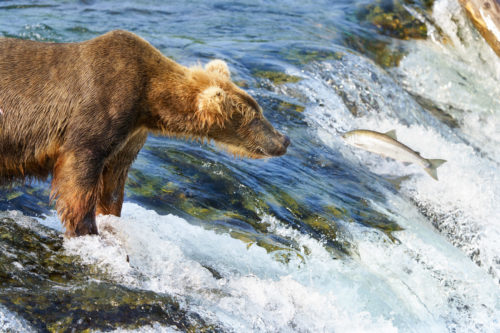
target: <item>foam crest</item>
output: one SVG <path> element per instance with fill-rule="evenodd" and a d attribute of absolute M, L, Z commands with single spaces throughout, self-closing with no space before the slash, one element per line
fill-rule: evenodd
<path fill-rule="evenodd" d="M 173 327 L 168 327 L 162 326 L 156 323 L 153 323 L 155 324 L 139 327 L 141 328 L 133 329 L 117 329 L 112 332 L 117 333 L 173 333 L 182 332 Z M 99 332 L 100 333 L 102 331 L 98 331 L 95 333 Z"/>
<path fill-rule="evenodd" d="M 27 332 L 25 333 L 36 332 L 33 328 L 21 318 L 17 316 L 5 308 L 4 306 L 0 305 L 0 332 Z"/>
<path fill-rule="evenodd" d="M 375 208 L 396 219 L 405 230 L 395 234 L 400 244 L 388 246 L 379 240 L 379 232 L 364 235 L 357 247 L 364 263 L 372 271 L 384 275 L 391 283 L 397 294 L 404 298 L 408 306 L 414 309 L 420 309 L 419 314 L 439 313 L 444 320 L 448 330 L 473 331 L 479 328 L 487 332 L 494 332 L 500 329 L 500 322 L 497 318 L 500 314 L 500 293 L 497 286 L 484 271 L 475 267 L 463 253 L 446 242 L 427 222 L 412 205 L 403 199 L 394 195 L 388 195 L 391 205 L 390 211 L 376 203 L 371 202 Z M 356 229 L 350 231 L 356 236 Z"/>

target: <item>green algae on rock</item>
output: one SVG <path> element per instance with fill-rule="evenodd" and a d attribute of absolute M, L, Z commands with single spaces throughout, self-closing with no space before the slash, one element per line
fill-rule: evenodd
<path fill-rule="evenodd" d="M 18 186 L 3 188 L 0 187 L 0 210 L 17 210 L 21 209 L 27 214 L 35 216 L 40 216 L 44 214 L 49 214 L 53 207 L 50 202 L 49 197 L 50 189 L 38 186 L 29 183 L 22 186 Z"/>
<path fill-rule="evenodd" d="M 162 213 L 174 213 L 186 218 L 194 217 L 201 220 L 212 222 L 220 221 L 231 222 L 231 220 L 244 222 L 257 230 L 263 231 L 258 212 L 267 211 L 267 206 L 251 188 L 240 183 L 226 166 L 220 163 L 185 152 L 181 152 L 176 149 L 158 149 L 154 147 L 149 147 L 150 152 L 165 162 L 162 167 L 168 170 L 168 182 L 162 177 L 147 176 L 139 170 L 133 168 L 130 173 L 131 177 L 127 185 L 127 193 L 131 199 L 137 198 L 145 202 L 152 208 Z M 211 195 L 201 196 L 192 195 L 202 188 Z"/>
<path fill-rule="evenodd" d="M 345 54 L 343 51 L 335 51 L 318 49 L 298 48 L 294 48 L 284 53 L 284 57 L 288 60 L 302 65 L 310 63 L 314 61 L 342 60 Z"/>
<path fill-rule="evenodd" d="M 276 85 L 281 85 L 289 83 L 295 83 L 300 82 L 301 78 L 296 76 L 277 71 L 265 70 L 258 70 L 253 73 L 254 76 L 262 79 L 266 79 Z"/>
<path fill-rule="evenodd" d="M 406 53 L 399 43 L 395 42 L 391 38 L 398 40 L 421 39 L 426 39 L 428 35 L 428 26 L 432 21 L 429 14 L 433 4 L 432 0 L 416 1 L 394 0 L 376 0 L 376 1 L 359 5 L 356 9 L 354 15 L 360 22 L 364 22 L 367 27 L 375 30 L 381 35 L 375 34 L 371 34 L 365 31 L 357 33 L 344 33 L 344 44 L 348 47 L 368 56 L 378 64 L 385 68 L 397 66 Z M 438 32 L 439 28 L 435 27 Z"/>
<path fill-rule="evenodd" d="M 232 238 L 238 239 L 247 244 L 247 249 L 254 245 L 263 248 L 267 253 L 272 254 L 273 259 L 284 264 L 289 264 L 294 259 L 298 259 L 300 264 L 306 262 L 304 256 L 308 254 L 296 243 L 289 241 L 281 238 L 279 242 L 267 235 L 256 235 L 249 233 L 235 231 L 231 231 L 230 234 Z"/>
<path fill-rule="evenodd" d="M 414 16 L 405 4 L 398 0 L 377 0 L 372 3 L 366 4 L 360 7 L 356 14 L 358 19 L 362 22 L 368 22 L 378 29 L 379 32 L 390 37 L 401 39 L 425 39 L 427 36 L 427 27 L 425 23 L 420 20 L 420 18 Z"/>
<path fill-rule="evenodd" d="M 154 323 L 171 326 L 183 331 L 192 332 L 212 332 L 223 331 L 220 327 L 206 322 L 198 316 L 181 307 L 173 297 L 148 291 L 130 288 L 115 284 L 97 267 L 90 267 L 81 263 L 79 257 L 68 255 L 64 252 L 62 239 L 59 232 L 46 228 L 33 219 L 20 214 L 0 212 L 0 304 L 24 318 L 35 329 L 42 332 L 100 331 L 106 331 L 120 328 L 133 329 Z"/>
<path fill-rule="evenodd" d="M 300 105 L 295 104 L 283 101 L 282 100 L 278 106 L 278 110 L 283 111 L 289 111 L 287 110 L 298 112 L 303 112 L 305 109 L 305 107 Z"/>
<path fill-rule="evenodd" d="M 266 116 L 271 122 L 275 120 L 279 122 L 279 119 L 286 119 L 288 125 L 298 125 L 296 126 L 306 125 L 304 112 L 306 108 L 307 102 L 302 100 L 302 96 L 295 96 L 284 98 L 273 97 L 261 98 L 264 105 Z M 294 93 L 294 89 L 289 89 L 290 95 Z"/>

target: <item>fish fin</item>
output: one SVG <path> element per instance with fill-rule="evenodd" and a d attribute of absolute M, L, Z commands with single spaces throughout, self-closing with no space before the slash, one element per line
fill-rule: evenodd
<path fill-rule="evenodd" d="M 385 133 L 384 134 L 395 140 L 397 140 L 396 131 L 397 130 L 391 130 Z"/>
<path fill-rule="evenodd" d="M 424 169 L 430 176 L 436 180 L 438 180 L 437 172 L 437 168 L 447 161 L 446 160 L 438 159 L 429 159 L 426 161 L 428 161 L 430 165 L 429 167 Z"/>

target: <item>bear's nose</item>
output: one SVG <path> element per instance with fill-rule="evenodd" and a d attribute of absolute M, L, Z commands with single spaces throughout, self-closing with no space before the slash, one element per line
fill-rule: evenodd
<path fill-rule="evenodd" d="M 291 142 L 288 136 L 284 135 L 284 140 L 283 144 L 285 147 L 286 149 L 290 144 Z"/>

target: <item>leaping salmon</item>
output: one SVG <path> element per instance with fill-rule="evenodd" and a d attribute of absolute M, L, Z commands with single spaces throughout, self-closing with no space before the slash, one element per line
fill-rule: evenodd
<path fill-rule="evenodd" d="M 385 133 L 361 129 L 344 133 L 342 136 L 347 143 L 351 145 L 368 151 L 374 153 L 400 161 L 407 163 L 413 163 L 422 166 L 429 175 L 436 180 L 438 180 L 437 173 L 437 168 L 447 161 L 446 160 L 438 159 L 429 159 L 423 158 L 420 154 L 397 140 L 395 129 Z"/>

